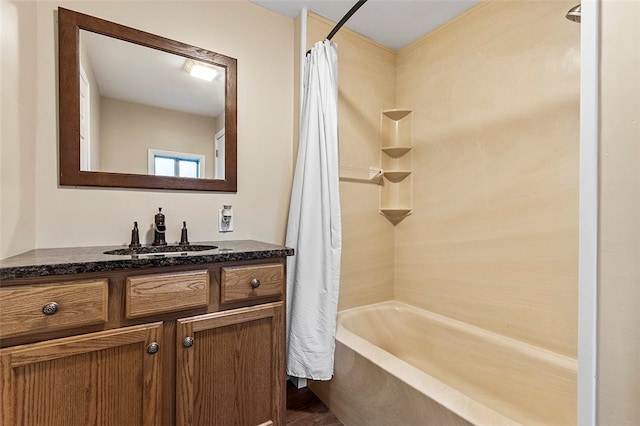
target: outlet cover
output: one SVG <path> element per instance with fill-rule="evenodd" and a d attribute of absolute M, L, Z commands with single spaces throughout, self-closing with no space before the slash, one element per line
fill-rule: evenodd
<path fill-rule="evenodd" d="M 234 219 L 232 209 L 231 212 L 232 212 L 230 221 L 226 223 L 222 221 L 222 213 L 223 209 L 219 209 L 218 212 L 218 228 L 219 232 L 233 232 L 233 225 Z"/>

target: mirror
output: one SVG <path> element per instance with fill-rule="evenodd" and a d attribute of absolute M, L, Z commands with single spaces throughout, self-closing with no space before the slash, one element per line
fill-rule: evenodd
<path fill-rule="evenodd" d="M 235 192 L 237 188 L 236 83 L 237 60 L 230 57 L 59 7 L 58 12 L 59 42 L 59 75 L 60 185 L 193 190 Z M 211 73 L 207 80 L 195 78 L 187 71 Z"/>

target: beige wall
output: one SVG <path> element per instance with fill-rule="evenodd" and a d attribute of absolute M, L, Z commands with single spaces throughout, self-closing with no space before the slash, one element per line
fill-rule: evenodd
<path fill-rule="evenodd" d="M 36 236 L 35 204 L 36 172 L 35 158 L 36 154 L 36 88 L 38 55 L 36 50 L 37 40 L 33 30 L 37 20 L 37 8 L 35 3 L 0 0 L 0 91 L 1 95 L 0 118 L 0 259 L 34 248 Z"/>
<path fill-rule="evenodd" d="M 379 127 L 381 109 L 393 107 L 395 99 L 395 53 L 349 30 L 343 28 L 333 40 L 338 44 L 339 114 L 340 166 L 367 169 L 371 166 L 379 167 L 380 156 Z M 393 299 L 393 226 L 378 212 L 379 202 L 379 187 L 374 184 L 341 180 L 340 187 L 342 218 L 342 258 L 339 309 Z M 334 24 L 317 15 L 310 13 L 307 24 L 307 44 L 309 49 L 316 41 L 323 40 L 332 29 Z M 341 175 L 355 177 L 368 176 L 364 173 L 341 169 Z"/>
<path fill-rule="evenodd" d="M 636 425 L 640 424 L 640 327 L 639 313 L 640 293 L 640 27 L 640 3 L 636 1 L 604 0 L 601 5 L 601 59 L 600 152 L 599 292 L 598 357 L 598 425 Z"/>
<path fill-rule="evenodd" d="M 577 301 L 579 104 L 580 27 L 563 18 L 573 1 L 491 1 L 475 7 L 454 21 L 398 52 L 397 106 L 414 110 L 413 189 L 413 214 L 396 227 L 395 295 L 396 299 L 523 341 L 573 357 L 577 357 Z"/>
<path fill-rule="evenodd" d="M 153 149 L 178 152 L 205 156 L 205 177 L 213 179 L 214 153 L 214 138 L 216 131 L 216 119 L 214 118 L 108 98 L 103 96 L 100 105 L 101 118 L 100 123 L 101 171 L 148 174 L 148 150 Z"/>
<path fill-rule="evenodd" d="M 3 53 L 3 122 L 5 118 L 5 101 L 17 106 L 22 116 L 14 133 L 5 138 L 3 125 L 3 163 L 5 148 L 11 148 L 20 158 L 7 173 L 21 186 L 14 190 L 3 177 L 2 199 L 3 257 L 32 248 L 127 244 L 134 219 L 138 221 L 143 231 L 150 227 L 159 206 L 167 216 L 168 241 L 178 241 L 182 221 L 186 219 L 191 241 L 246 238 L 283 243 L 290 191 L 293 113 L 293 21 L 244 0 L 233 1 L 188 2 L 180 1 L 154 2 L 88 2 L 71 1 L 30 3 L 28 7 L 19 2 L 9 8 L 37 8 L 37 15 L 24 25 L 9 31 L 14 37 L 25 34 L 27 45 L 13 56 L 19 59 L 21 76 L 15 68 L 15 81 L 14 97 L 5 95 L 5 67 L 12 66 Z M 62 6 L 235 57 L 238 61 L 238 194 L 180 191 L 162 191 L 58 187 L 57 135 L 56 8 Z M 217 233 L 217 211 L 224 204 L 233 204 L 235 216 L 235 232 L 227 234 Z M 30 66 L 37 63 L 37 74 Z"/>

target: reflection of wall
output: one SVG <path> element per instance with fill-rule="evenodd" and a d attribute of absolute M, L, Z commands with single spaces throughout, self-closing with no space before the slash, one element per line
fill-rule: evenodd
<path fill-rule="evenodd" d="M 31 15 L 13 29 L 4 25 L 4 0 L 3 5 L 2 101 L 3 163 L 8 162 L 11 180 L 2 179 L 2 257 L 34 248 L 79 246 L 128 243 L 133 220 L 139 221 L 142 242 L 150 242 L 154 237 L 147 233 L 159 206 L 167 216 L 167 241 L 179 241 L 181 221 L 186 220 L 191 241 L 223 239 L 254 239 L 283 243 L 291 183 L 293 108 L 293 21 L 245 0 L 184 2 L 180 1 L 152 2 L 129 1 L 107 2 L 84 1 L 36 2 L 15 1 L 15 8 L 31 9 Z M 57 59 L 55 14 L 58 6 L 93 15 L 237 58 L 238 62 L 238 194 L 185 191 L 138 190 L 111 188 L 58 187 L 57 139 Z M 234 206 L 234 233 L 222 234 L 217 232 L 215 213 L 224 203 Z M 5 73 L 5 67 L 13 67 L 14 61 L 5 59 L 5 27 L 21 50 L 14 57 L 21 72 Z M 15 123 L 15 134 L 5 139 L 5 117 L 7 122 Z M 17 157 L 5 161 L 5 144 L 15 149 Z M 21 118 L 9 115 L 14 108 Z M 5 215 L 5 201 L 12 211 Z M 35 215 L 34 224 L 25 223 Z M 3 107 L 6 100 L 11 108 Z"/>
<path fill-rule="evenodd" d="M 99 88 L 95 76 L 92 64 L 90 60 L 85 46 L 83 42 L 83 38 L 80 38 L 79 53 L 79 59 L 89 83 L 90 99 L 89 112 L 90 110 L 90 170 L 95 171 L 101 170 L 100 148 L 100 120 L 101 114 L 100 110 L 101 102 L 101 98 Z"/>
<path fill-rule="evenodd" d="M 100 170 L 104 171 L 143 174 L 147 174 L 147 156 L 149 148 L 170 151 L 201 155 L 205 155 L 205 177 L 213 178 L 213 163 L 215 122 L 214 118 L 202 116 L 102 97 L 101 102 L 101 156 L 102 162 Z"/>
<path fill-rule="evenodd" d="M 222 113 L 215 118 L 215 131 L 216 133 L 223 129 L 225 126 L 225 112 L 223 111 Z"/>

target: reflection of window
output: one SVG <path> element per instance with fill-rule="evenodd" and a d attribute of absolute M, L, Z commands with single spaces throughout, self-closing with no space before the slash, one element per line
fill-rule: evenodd
<path fill-rule="evenodd" d="M 198 160 L 186 159 L 174 157 L 168 157 L 156 155 L 154 158 L 155 164 L 155 175 L 162 176 L 196 177 L 198 177 L 199 162 Z"/>
<path fill-rule="evenodd" d="M 204 177 L 205 158 L 203 155 L 148 149 L 148 172 L 150 175 L 183 177 Z"/>

